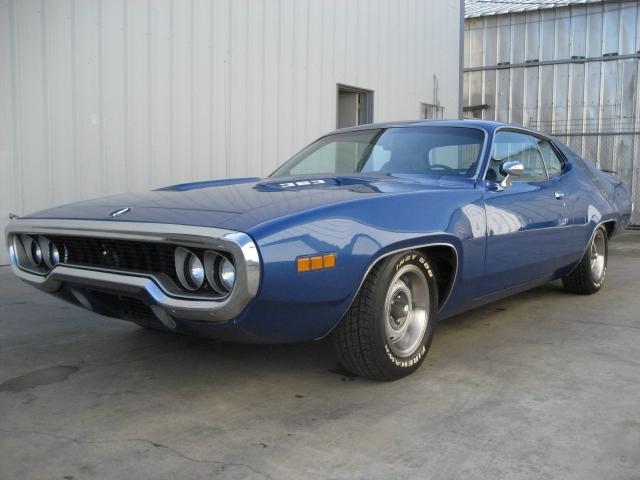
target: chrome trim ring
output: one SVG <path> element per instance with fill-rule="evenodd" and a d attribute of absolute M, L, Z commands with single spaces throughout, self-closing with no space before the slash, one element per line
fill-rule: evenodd
<path fill-rule="evenodd" d="M 94 288 L 105 288 L 130 294 L 145 293 L 157 304 L 176 317 L 196 320 L 223 321 L 235 318 L 258 293 L 261 271 L 259 252 L 253 240 L 245 233 L 215 228 L 169 224 L 112 221 L 28 219 L 21 218 L 10 222 L 6 229 L 10 259 L 13 271 L 17 276 L 40 289 L 50 293 L 58 291 L 66 281 Z M 20 266 L 13 239 L 22 234 L 31 235 L 65 235 L 123 239 L 175 244 L 183 246 L 223 251 L 233 256 L 236 269 L 236 283 L 232 291 L 224 298 L 214 298 L 172 290 L 162 279 L 149 274 L 127 273 L 105 269 L 64 264 L 55 265 L 47 272 L 29 271 Z"/>
<path fill-rule="evenodd" d="M 42 252 L 44 262 L 47 268 L 51 269 L 58 263 L 59 259 L 59 253 L 56 248 L 49 239 L 43 236 L 39 236 L 37 240 Z"/>
<path fill-rule="evenodd" d="M 397 357 L 406 358 L 414 354 L 420 347 L 427 329 L 429 318 L 430 297 L 428 284 L 425 276 L 421 269 L 414 265 L 404 265 L 394 276 L 386 293 L 384 315 L 386 339 L 390 349 Z"/>
<path fill-rule="evenodd" d="M 174 261 L 176 273 L 179 281 L 183 288 L 190 291 L 196 291 L 203 285 L 205 278 L 198 282 L 194 280 L 192 275 L 187 273 L 190 269 L 193 259 L 199 260 L 196 254 L 185 248 L 181 247 L 176 247 L 174 254 Z M 202 265 L 203 271 L 204 273 L 204 265 Z"/>
<path fill-rule="evenodd" d="M 206 251 L 204 256 L 205 272 L 209 284 L 213 290 L 222 295 L 228 294 L 228 290 L 223 286 L 219 280 L 217 271 L 219 267 L 215 262 L 221 262 L 223 256 L 217 252 L 213 251 Z"/>
<path fill-rule="evenodd" d="M 590 265 L 592 278 L 595 283 L 601 283 L 604 277 L 606 268 L 606 241 L 602 228 L 598 228 L 591 242 L 589 249 Z"/>
<path fill-rule="evenodd" d="M 37 240 L 37 239 L 30 235 L 21 234 L 20 237 L 20 241 L 24 250 L 25 255 L 30 265 L 24 267 L 31 269 L 37 268 L 42 265 L 43 261 L 43 254 L 42 249 Z M 34 246 L 40 253 L 40 258 L 36 258 L 34 255 Z"/>

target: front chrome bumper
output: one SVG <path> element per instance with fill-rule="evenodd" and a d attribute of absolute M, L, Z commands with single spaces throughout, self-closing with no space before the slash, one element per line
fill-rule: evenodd
<path fill-rule="evenodd" d="M 260 259 L 257 247 L 251 238 L 245 233 L 214 228 L 168 224 L 110 221 L 29 219 L 13 220 L 6 228 L 7 243 L 10 249 L 9 254 L 12 269 L 17 276 L 34 286 L 48 293 L 55 293 L 66 284 L 77 285 L 96 290 L 106 290 L 134 296 L 146 295 L 149 302 L 160 307 L 171 316 L 184 319 L 219 322 L 229 320 L 237 316 L 257 294 L 260 282 Z M 21 268 L 13 247 L 13 238 L 15 234 L 67 235 L 167 243 L 226 251 L 233 255 L 236 265 L 236 283 L 230 294 L 225 299 L 213 299 L 177 291 L 151 274 L 133 273 L 97 268 L 58 264 L 45 274 L 38 274 Z"/>

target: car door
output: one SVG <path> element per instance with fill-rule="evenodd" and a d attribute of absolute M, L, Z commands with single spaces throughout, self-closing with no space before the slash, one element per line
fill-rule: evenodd
<path fill-rule="evenodd" d="M 484 194 L 487 224 L 484 295 L 519 286 L 553 274 L 562 266 L 567 253 L 567 240 L 570 236 L 567 211 L 562 192 L 558 189 L 561 176 L 549 177 L 543 158 L 542 150 L 547 140 L 522 131 L 512 130 L 498 130 L 494 135 L 490 161 L 485 177 L 486 187 Z M 501 169 L 502 165 L 510 161 L 520 162 L 525 168 L 520 177 L 511 177 L 511 185 L 499 186 L 505 177 Z"/>

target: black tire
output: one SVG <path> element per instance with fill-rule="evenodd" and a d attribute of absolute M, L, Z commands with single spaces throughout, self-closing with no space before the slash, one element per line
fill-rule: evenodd
<path fill-rule="evenodd" d="M 569 274 L 562 278 L 563 285 L 566 290 L 573 293 L 586 295 L 590 295 L 599 291 L 605 281 L 608 257 L 608 238 L 607 231 L 600 225 L 594 233 L 591 239 L 584 255 L 577 267 Z M 603 251 L 603 262 L 602 273 L 598 275 L 594 274 L 592 266 L 593 249 L 596 248 L 597 244 Z"/>
<path fill-rule="evenodd" d="M 387 257 L 374 266 L 365 280 L 351 306 L 334 331 L 332 337 L 334 348 L 343 367 L 355 374 L 369 379 L 387 381 L 398 379 L 415 371 L 424 360 L 430 347 L 437 315 L 438 295 L 434 269 L 428 257 L 419 251 L 407 251 Z M 405 356 L 396 355 L 397 345 L 389 341 L 387 332 L 394 320 L 392 310 L 395 300 L 403 293 L 396 287 L 400 285 L 409 286 L 412 282 L 412 288 L 417 289 L 418 294 L 408 296 L 408 304 L 421 297 L 419 293 L 424 290 L 428 292 L 427 301 L 423 310 L 427 312 L 425 325 L 421 320 L 412 345 L 417 345 L 415 349 Z M 404 317 L 407 323 L 412 316 L 414 310 L 409 310 L 409 314 Z M 411 277 L 398 276 L 409 270 Z M 419 278 L 419 274 L 423 274 L 425 283 Z M 384 315 L 389 304 L 388 315 Z M 406 308 L 399 311 L 406 314 Z M 410 277 L 416 281 L 410 282 Z"/>

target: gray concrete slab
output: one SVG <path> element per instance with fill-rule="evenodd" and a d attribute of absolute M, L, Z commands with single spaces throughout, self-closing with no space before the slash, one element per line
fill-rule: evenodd
<path fill-rule="evenodd" d="M 95 316 L 42 294 L 15 280 L 7 267 L 0 270 L 0 479 L 334 478 L 535 479 L 640 479 L 640 234 L 627 234 L 612 246 L 608 280 L 601 293 L 588 297 L 565 294 L 557 282 L 440 323 L 427 361 L 417 373 L 396 383 L 375 383 L 335 373 L 336 361 L 327 342 L 282 346 L 232 345 L 142 330 L 130 324 Z"/>

